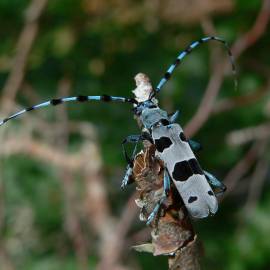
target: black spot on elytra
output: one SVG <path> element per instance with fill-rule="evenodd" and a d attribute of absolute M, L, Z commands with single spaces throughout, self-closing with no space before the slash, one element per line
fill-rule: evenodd
<path fill-rule="evenodd" d="M 162 137 L 160 138 L 155 140 L 155 144 L 156 148 L 158 151 L 158 152 L 162 153 L 165 149 L 169 148 L 172 144 L 172 140 L 171 142 L 170 138 L 166 137 Z"/>
<path fill-rule="evenodd" d="M 88 100 L 88 97 L 83 95 L 79 95 L 77 98 L 78 101 L 80 102 L 84 102 Z"/>
<path fill-rule="evenodd" d="M 185 181 L 190 177 L 195 174 L 198 174 L 203 175 L 203 172 L 198 162 L 195 158 L 192 158 L 192 159 L 179 162 L 176 163 L 174 167 L 172 175 L 176 182 L 177 181 Z"/>
<path fill-rule="evenodd" d="M 202 176 L 203 172 L 198 162 L 195 158 L 191 159 L 190 158 L 189 163 L 191 168 L 194 174 L 201 174 Z"/>
<path fill-rule="evenodd" d="M 185 160 L 186 161 L 177 162 L 174 167 L 172 175 L 175 181 L 185 181 L 190 177 L 194 174 L 193 173 L 190 166 L 189 162 Z"/>
<path fill-rule="evenodd" d="M 63 101 L 63 100 L 59 98 L 60 99 L 52 99 L 50 102 L 51 105 L 55 106 L 62 103 Z"/>
<path fill-rule="evenodd" d="M 187 142 L 187 138 L 185 136 L 183 132 L 182 133 L 181 131 L 179 136 L 182 141 Z"/>
<path fill-rule="evenodd" d="M 214 195 L 213 191 L 209 190 L 208 193 L 210 196 L 214 196 Z"/>
<path fill-rule="evenodd" d="M 198 197 L 196 196 L 190 196 L 188 200 L 188 203 L 192 203 L 198 199 Z"/>

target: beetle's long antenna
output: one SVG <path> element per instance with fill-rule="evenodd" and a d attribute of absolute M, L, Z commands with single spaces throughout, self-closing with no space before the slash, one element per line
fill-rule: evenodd
<path fill-rule="evenodd" d="M 176 67 L 180 64 L 181 64 L 183 59 L 189 54 L 197 47 L 201 44 L 205 43 L 212 40 L 220 42 L 225 46 L 227 52 L 231 62 L 232 70 L 234 77 L 235 90 L 236 88 L 237 90 L 237 84 L 238 84 L 237 80 L 235 62 L 231 51 L 227 42 L 221 38 L 213 36 L 208 36 L 210 37 L 205 37 L 191 43 L 185 50 L 181 51 L 175 61 L 168 69 L 159 83 L 155 89 L 155 93 L 158 93 L 164 85 L 170 78 Z"/>
<path fill-rule="evenodd" d="M 24 109 L 16 113 L 15 113 L 8 117 L 0 121 L 0 126 L 12 119 L 16 118 L 21 115 L 27 112 L 52 105 L 54 106 L 67 102 L 76 102 L 97 101 L 101 101 L 108 102 L 112 101 L 119 102 L 125 102 L 135 104 L 138 102 L 136 100 L 132 98 L 120 97 L 104 95 L 98 96 L 88 96 L 80 95 L 78 96 L 67 97 L 61 98 L 53 99 Z"/>

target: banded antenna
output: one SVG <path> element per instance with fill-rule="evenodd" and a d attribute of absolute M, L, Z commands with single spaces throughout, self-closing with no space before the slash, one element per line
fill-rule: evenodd
<path fill-rule="evenodd" d="M 62 98 L 54 99 L 35 105 L 31 107 L 26 108 L 0 121 L 0 126 L 12 119 L 16 118 L 25 113 L 34 110 L 52 105 L 53 106 L 68 102 L 81 102 L 92 101 L 96 101 L 111 102 L 109 101 L 128 103 L 137 104 L 137 102 L 135 99 L 131 98 L 119 97 L 106 95 L 96 96 L 88 96 L 81 95 L 77 96 L 67 97 Z"/>
<path fill-rule="evenodd" d="M 220 42 L 225 46 L 228 56 L 229 56 L 232 68 L 232 72 L 234 76 L 234 86 L 236 90 L 237 88 L 238 82 L 237 80 L 235 62 L 232 53 L 228 44 L 224 39 L 218 37 L 212 36 L 208 36 L 210 37 L 205 37 L 191 43 L 185 50 L 181 51 L 175 61 L 168 69 L 161 80 L 160 81 L 155 89 L 155 93 L 154 94 L 158 93 L 169 79 L 171 78 L 172 74 L 176 68 L 178 66 L 181 64 L 183 59 L 189 54 L 197 47 L 201 44 L 206 43 L 212 40 Z"/>

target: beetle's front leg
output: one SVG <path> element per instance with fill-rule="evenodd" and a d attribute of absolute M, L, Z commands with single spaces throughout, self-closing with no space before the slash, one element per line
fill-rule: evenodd
<path fill-rule="evenodd" d="M 121 188 L 123 188 L 129 184 L 131 183 L 131 175 L 132 175 L 134 159 L 137 151 L 137 147 L 139 142 L 145 140 L 152 142 L 152 140 L 150 134 L 143 132 L 142 134 L 138 135 L 130 135 L 125 138 L 122 142 L 122 144 L 123 154 L 128 164 L 126 170 L 126 172 L 124 176 L 122 181 Z M 132 153 L 131 157 L 128 156 L 125 146 L 128 143 L 135 143 L 135 146 Z"/>
<path fill-rule="evenodd" d="M 219 180 L 213 175 L 210 173 L 206 171 L 204 171 L 204 173 L 209 184 L 216 188 L 218 188 L 221 190 L 219 191 L 214 195 L 221 195 L 226 191 L 227 187 Z"/>
<path fill-rule="evenodd" d="M 136 156 L 137 146 L 139 141 L 142 140 L 142 136 L 140 135 L 128 135 L 122 142 L 122 146 L 123 154 L 128 164 L 126 168 L 126 171 L 121 184 L 121 188 L 123 188 L 129 184 L 130 184 L 131 181 L 130 181 L 133 169 L 133 165 L 135 154 Z M 135 143 L 135 146 L 133 150 L 132 155 L 130 158 L 128 155 L 125 146 L 126 143 Z"/>
<path fill-rule="evenodd" d="M 149 225 L 154 219 L 157 215 L 159 211 L 161 206 L 167 197 L 168 197 L 170 189 L 170 177 L 168 173 L 166 167 L 164 170 L 163 187 L 163 193 L 161 197 L 155 206 L 153 210 L 149 216 L 148 215 L 147 223 L 145 224 Z"/>

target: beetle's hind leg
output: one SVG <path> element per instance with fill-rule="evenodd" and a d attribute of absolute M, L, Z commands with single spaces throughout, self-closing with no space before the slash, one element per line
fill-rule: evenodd
<path fill-rule="evenodd" d="M 154 219 L 157 215 L 160 209 L 160 208 L 167 197 L 168 197 L 170 189 L 170 178 L 168 173 L 165 167 L 164 171 L 163 186 L 163 193 L 157 204 L 155 206 L 153 210 L 148 217 L 147 222 L 146 224 L 149 225 Z"/>
<path fill-rule="evenodd" d="M 209 184 L 214 187 L 219 189 L 219 191 L 214 194 L 216 195 L 221 195 L 226 191 L 227 187 L 219 180 L 213 175 L 210 173 L 206 171 L 204 171 L 204 173 Z"/>
<path fill-rule="evenodd" d="M 195 152 L 202 150 L 202 146 L 199 142 L 189 139 L 188 142 L 192 150 Z"/>

